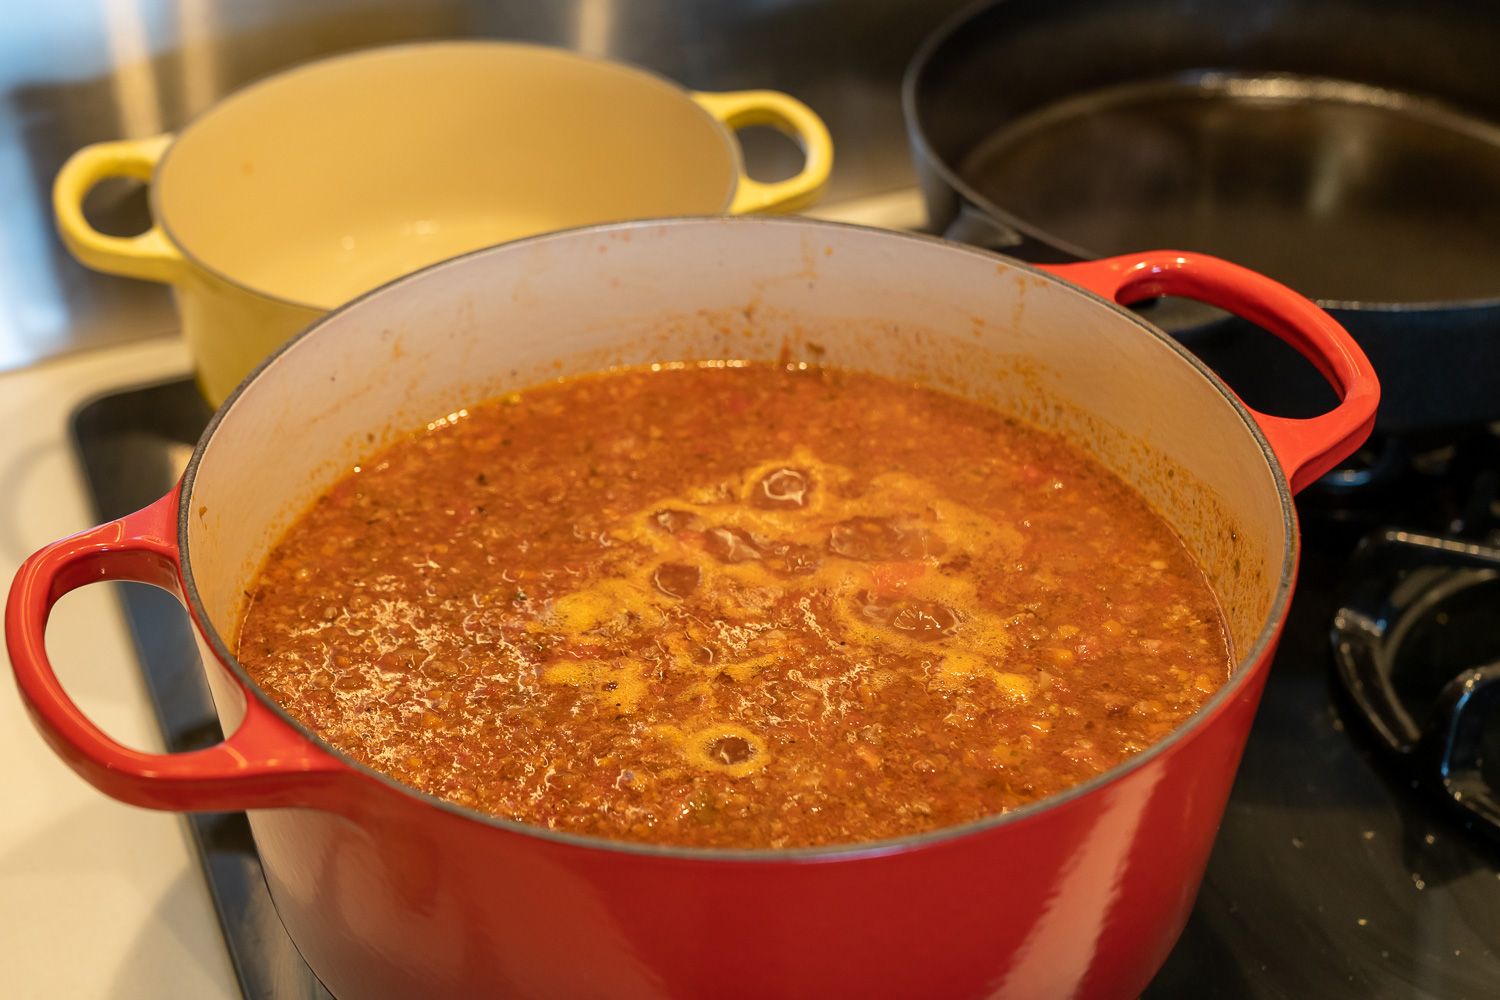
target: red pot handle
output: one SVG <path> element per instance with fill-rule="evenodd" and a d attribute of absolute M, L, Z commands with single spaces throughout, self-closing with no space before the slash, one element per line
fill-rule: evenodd
<path fill-rule="evenodd" d="M 95 726 L 63 690 L 45 651 L 45 629 L 52 608 L 62 596 L 83 585 L 104 580 L 132 581 L 156 585 L 182 599 L 180 563 L 175 537 L 178 489 L 131 515 L 53 543 L 25 560 L 13 582 L 6 610 L 5 627 L 8 652 L 25 707 L 47 742 L 77 773 L 106 794 L 135 806 L 182 811 L 220 811 L 310 805 L 327 802 L 333 784 L 350 773 L 346 766 L 320 750 L 252 695 L 245 695 L 245 716 L 233 734 L 215 747 L 177 754 L 149 754 L 120 745 Z"/>
<path fill-rule="evenodd" d="M 1123 305 L 1163 295 L 1183 296 L 1219 307 L 1270 330 L 1312 362 L 1337 391 L 1341 402 L 1331 411 L 1311 419 L 1275 417 L 1247 407 L 1267 438 L 1295 493 L 1337 466 L 1363 443 L 1373 428 L 1380 387 L 1371 363 L 1345 329 L 1324 310 L 1289 288 L 1258 273 L 1211 256 L 1173 251 L 1153 251 L 1086 262 L 1046 266 L 1047 271 Z"/>

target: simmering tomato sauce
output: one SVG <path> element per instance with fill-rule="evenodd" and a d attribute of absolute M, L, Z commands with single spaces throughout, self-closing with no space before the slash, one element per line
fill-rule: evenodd
<path fill-rule="evenodd" d="M 297 520 L 261 569 L 238 634 L 238 656 L 258 683 L 292 714 L 351 757 L 428 793 L 500 817 L 573 833 L 651 843 L 728 848 L 775 848 L 855 842 L 913 834 L 999 814 L 1089 779 L 1168 734 L 1225 682 L 1232 664 L 1223 615 L 1201 570 L 1165 522 L 1132 489 L 1068 442 L 948 393 L 868 374 L 798 365 L 723 362 L 626 370 L 559 381 L 448 415 L 363 461 Z"/>

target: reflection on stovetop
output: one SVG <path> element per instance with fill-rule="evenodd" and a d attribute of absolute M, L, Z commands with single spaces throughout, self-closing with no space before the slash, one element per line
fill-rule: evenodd
<path fill-rule="evenodd" d="M 1318 484 L 1299 500 L 1304 546 L 1298 590 L 1192 920 L 1145 997 L 1276 998 L 1477 998 L 1493 996 L 1500 981 L 1500 842 L 1483 835 L 1390 757 L 1338 684 L 1332 666 L 1330 627 L 1344 592 L 1351 554 L 1363 536 L 1390 526 L 1445 535 L 1477 523 L 1470 508 L 1494 502 L 1477 499 L 1473 484 L 1500 470 L 1500 438 L 1481 427 L 1442 441 L 1405 441 L 1371 448 L 1365 469 L 1347 470 L 1341 485 Z M 185 446 L 193 443 L 210 415 L 189 382 L 181 381 L 111 394 L 83 407 L 75 417 L 74 435 L 101 519 L 118 516 L 158 498 L 176 478 Z M 274 916 L 243 817 L 232 814 L 190 820 L 245 995 L 301 1000 L 328 996 L 299 957 Z M 168 748 L 189 750 L 219 738 L 184 616 L 171 598 L 143 587 L 127 587 L 124 602 Z"/>
<path fill-rule="evenodd" d="M 1384 527 L 1464 538 L 1477 543 L 1500 544 L 1500 423 L 1400 437 L 1376 436 L 1355 457 L 1303 498 L 1303 506 L 1316 522 L 1340 526 L 1343 540 L 1352 540 Z"/>

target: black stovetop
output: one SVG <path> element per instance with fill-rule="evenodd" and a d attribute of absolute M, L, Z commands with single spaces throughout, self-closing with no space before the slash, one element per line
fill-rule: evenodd
<path fill-rule="evenodd" d="M 1329 634 L 1353 546 L 1370 530 L 1390 526 L 1445 533 L 1457 517 L 1453 471 L 1432 460 L 1421 475 L 1369 487 L 1357 497 L 1320 484 L 1298 501 L 1305 539 L 1299 587 L 1199 898 L 1183 937 L 1144 996 L 1222 998 L 1484 998 L 1500 992 L 1500 842 L 1471 826 L 1373 738 L 1334 678 Z M 145 505 L 170 489 L 210 413 L 186 379 L 117 392 L 85 404 L 74 417 L 74 435 L 98 515 L 108 520 Z M 273 911 L 243 814 L 209 814 L 188 818 L 245 996 L 291 1000 L 328 996 L 292 946 Z M 171 597 L 143 585 L 124 585 L 124 604 L 168 749 L 185 752 L 221 738 L 185 614 Z"/>

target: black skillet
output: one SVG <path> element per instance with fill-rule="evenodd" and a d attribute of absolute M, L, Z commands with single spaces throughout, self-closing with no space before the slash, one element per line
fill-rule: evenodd
<path fill-rule="evenodd" d="M 1033 261 L 1062 261 L 1161 247 L 1212 252 L 1280 279 L 1330 309 L 1360 342 L 1381 375 L 1384 394 L 1377 429 L 1403 435 L 1500 417 L 1500 40 L 1500 5 L 1452 0 L 1004 0 L 963 11 L 923 44 L 906 75 L 903 100 L 914 157 L 934 231 Z M 1254 405 L 1291 415 L 1306 415 L 1327 408 L 1320 379 L 1291 355 L 1266 355 L 1265 338 L 1247 335 L 1241 323 L 1179 302 L 1163 302 L 1151 318 L 1180 336 Z"/>

